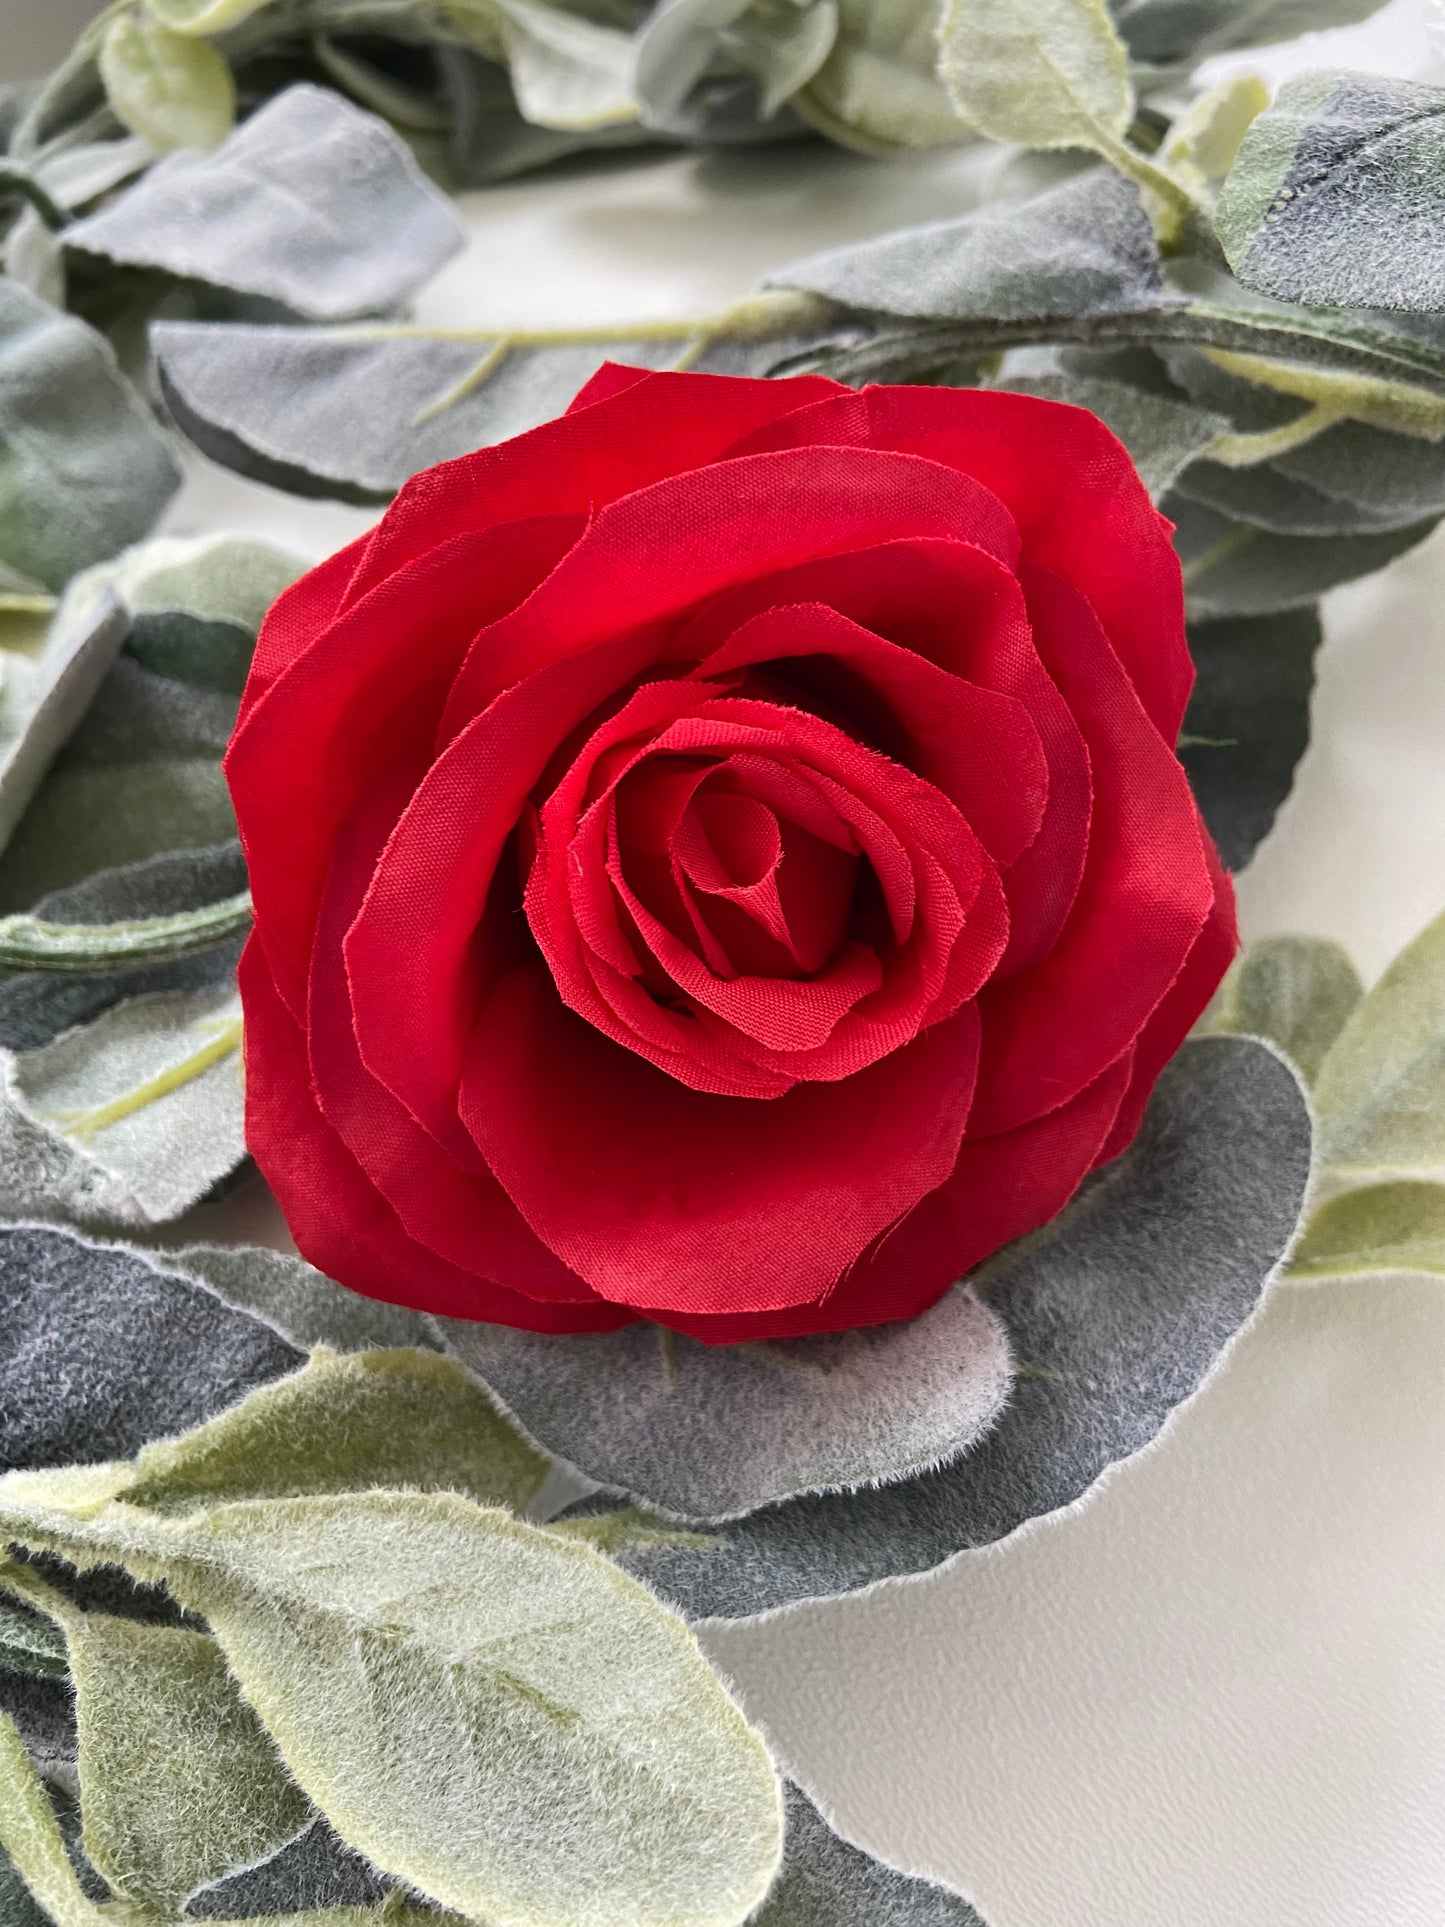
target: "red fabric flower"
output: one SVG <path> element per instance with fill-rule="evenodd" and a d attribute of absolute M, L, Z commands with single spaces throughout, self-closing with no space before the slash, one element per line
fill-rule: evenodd
<path fill-rule="evenodd" d="M 377 528 L 288 590 L 266 620 L 227 763 L 255 894 L 256 928 L 243 959 L 249 1140 L 306 1256 L 357 1291 L 439 1312 L 554 1331 L 609 1328 L 641 1314 L 709 1340 L 729 1341 L 873 1323 L 917 1314 L 969 1267 L 1060 1210 L 1089 1169 L 1127 1145 L 1154 1080 L 1213 990 L 1236 944 L 1232 897 L 1173 750 L 1191 681 L 1178 566 L 1162 521 L 1118 442 L 1086 412 L 1013 394 L 662 374 L 606 367 L 561 420 L 414 478 Z"/>

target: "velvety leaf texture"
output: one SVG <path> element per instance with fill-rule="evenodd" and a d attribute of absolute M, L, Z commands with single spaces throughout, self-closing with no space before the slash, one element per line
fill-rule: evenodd
<path fill-rule="evenodd" d="M 1231 968 L 1200 1025 L 1207 1031 L 1261 1037 L 1273 1043 L 1293 1062 L 1307 1082 L 1313 1083 L 1337 1037 L 1364 993 L 1360 979 L 1347 953 L 1334 941 L 1303 935 L 1285 935 L 1257 941 Z"/>
<path fill-rule="evenodd" d="M 766 1904 L 755 1917 L 756 1927 L 986 1927 L 978 1914 L 963 1898 L 925 1879 L 907 1876 L 839 1837 L 800 1788 L 790 1783 L 785 1789 L 787 1829 L 783 1867 Z"/>
<path fill-rule="evenodd" d="M 395 1883 L 346 1846 L 324 1820 L 320 1818 L 269 1860 L 200 1891 L 186 1909 L 186 1918 L 224 1921 L 376 1906 Z M 341 1927 L 334 1919 L 326 1927 Z"/>
<path fill-rule="evenodd" d="M 1274 534 L 1172 493 L 1161 506 L 1176 524 L 1175 542 L 1182 559 L 1191 617 L 1199 619 L 1227 616 L 1262 616 L 1300 609 L 1317 601 L 1328 589 L 1375 572 L 1426 538 L 1436 525 L 1434 519 L 1401 529 L 1332 537 Z"/>
<path fill-rule="evenodd" d="M 255 1387 L 296 1368 L 300 1355 L 265 1326 L 225 1306 L 213 1294 L 161 1271 L 140 1252 L 92 1244 L 56 1228 L 12 1224 L 0 1230 L 0 1464 L 9 1469 L 129 1457 L 148 1441 L 199 1424 Z"/>
<path fill-rule="evenodd" d="M 873 1484 L 908 1476 L 972 1447 L 998 1417 L 1012 1382 L 1007 1343 L 1000 1321 L 960 1285 L 913 1321 L 845 1333 L 729 1347 L 710 1346 L 644 1322 L 601 1336 L 543 1338 L 505 1327 L 436 1320 L 450 1349 L 487 1383 L 533 1438 L 589 1478 L 684 1519 L 730 1518 L 802 1491 Z"/>
<path fill-rule="evenodd" d="M 80 320 L 61 313 L 11 279 L 0 277 L 0 562 L 58 591 L 76 571 L 113 555 L 148 532 L 179 485 L 181 475 L 167 441 L 122 376 L 107 342 Z"/>
<path fill-rule="evenodd" d="M 440 1341 L 429 1318 L 346 1290 L 297 1256 L 257 1247 L 196 1245 L 165 1252 L 163 1263 L 207 1285 L 228 1304 L 256 1316 L 301 1350 L 322 1344 L 344 1353 L 400 1346 L 440 1348 Z"/>
<path fill-rule="evenodd" d="M 1197 678 L 1186 715 L 1180 753 L 1207 826 L 1227 867 L 1241 870 L 1269 830 L 1293 784 L 1294 772 L 1309 740 L 1309 707 L 1314 681 L 1314 660 L 1322 635 L 1317 609 L 1305 608 L 1279 614 L 1196 622 L 1189 631 Z"/>
<path fill-rule="evenodd" d="M 1145 65 L 1166 68 L 1192 65 L 1210 56 L 1237 48 L 1271 45 L 1304 33 L 1352 24 L 1377 12 L 1384 0 L 1242 0 L 1111 0 L 1111 11 L 1132 58 Z"/>
<path fill-rule="evenodd" d="M 1014 1394 L 1002 1419 L 977 1450 L 933 1473 L 878 1490 L 795 1499 L 719 1529 L 710 1544 L 677 1547 L 616 1540 L 613 1555 L 693 1616 L 738 1616 L 932 1567 L 962 1549 L 993 1543 L 1029 1519 L 1073 1502 L 1115 1461 L 1142 1448 L 1201 1382 L 1252 1309 L 1294 1231 L 1311 1159 L 1309 1119 L 1299 1083 L 1282 1060 L 1260 1044 L 1238 1039 L 1208 1039 L 1187 1045 L 1162 1077 L 1134 1147 L 1100 1175 L 1053 1225 L 994 1259 L 975 1282 L 1008 1328 L 1017 1370 Z"/>
<path fill-rule="evenodd" d="M 992 138 L 1038 148 L 1096 146 L 1102 137 L 1120 137 L 1129 124 L 1134 106 L 1126 53 L 1102 0 L 946 0 L 940 28 L 941 73 L 964 119 Z"/>
<path fill-rule="evenodd" d="M 799 288 L 853 308 L 939 320 L 981 317 L 1011 319 L 1034 315 L 1106 313 L 1154 306 L 1162 293 L 1157 247 L 1136 189 L 1109 170 L 1096 169 L 1073 177 L 1022 203 L 989 206 L 959 218 L 903 230 L 811 257 L 772 274 L 770 284 Z"/>
<path fill-rule="evenodd" d="M 1256 120 L 1225 183 L 1218 210 L 1218 231 L 1232 266 L 1245 286 L 1275 298 L 1313 306 L 1378 308 L 1436 313 L 1445 303 L 1445 193 L 1440 185 L 1445 159 L 1445 90 L 1409 81 L 1329 71 L 1307 74 L 1283 86 L 1272 107 Z"/>
<path fill-rule="evenodd" d="M 826 58 L 793 102 L 808 123 L 839 142 L 874 153 L 949 143 L 960 139 L 966 130 L 937 75 L 936 15 L 934 9 L 911 0 L 837 0 L 837 29 Z"/>
<path fill-rule="evenodd" d="M 1445 1184 L 1400 1181 L 1349 1191 L 1326 1202 L 1311 1217 L 1291 1260 L 1288 1275 L 1299 1280 L 1384 1272 L 1445 1274 Z"/>
<path fill-rule="evenodd" d="M 122 267 L 143 268 L 269 300 L 316 321 L 337 320 L 395 308 L 462 246 L 464 233 L 446 198 L 427 182 L 399 137 L 383 122 L 323 88 L 298 84 L 272 99 L 211 153 L 182 152 L 160 163 L 111 203 L 65 230 L 66 245 Z"/>

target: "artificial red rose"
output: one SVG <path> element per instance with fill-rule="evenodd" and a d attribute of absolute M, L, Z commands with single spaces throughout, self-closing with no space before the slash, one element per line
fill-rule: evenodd
<path fill-rule="evenodd" d="M 227 763 L 251 875 L 257 925 L 242 962 L 249 1141 L 306 1256 L 355 1290 L 433 1311 L 551 1331 L 605 1329 L 643 1315 L 708 1340 L 731 1341 L 875 1323 L 915 1315 L 981 1258 L 1057 1213 L 1090 1169 L 1128 1145 L 1152 1085 L 1220 978 L 1236 943 L 1232 896 L 1173 750 L 1192 678 L 1170 536 L 1119 443 L 1087 412 L 1015 394 L 652 373 L 608 366 L 557 422 L 415 477 L 377 528 L 283 594 L 264 626 Z"/>

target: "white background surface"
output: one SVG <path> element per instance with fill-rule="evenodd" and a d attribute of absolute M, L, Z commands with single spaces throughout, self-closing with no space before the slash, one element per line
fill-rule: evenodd
<path fill-rule="evenodd" d="M 972 1896 L 994 1927 L 1442 1927 L 1445 1907 L 1445 1297 L 1437 1281 L 1399 1279 L 1278 1288 L 1213 1383 L 1148 1455 L 1114 1470 L 1082 1508 L 924 1578 L 708 1633 L 709 1646 L 787 1762 L 847 1833 L 896 1863 L 948 1879 Z M 964 155 L 879 163 L 810 148 L 737 158 L 632 160 L 467 196 L 474 246 L 425 296 L 423 316 L 484 328 L 710 312 L 791 256 L 966 206 L 973 166 Z M 1445 901 L 1445 531 L 1384 575 L 1330 597 L 1310 746 L 1289 805 L 1239 888 L 1247 935 L 1301 928 L 1342 939 L 1370 978 Z M 169 528 L 247 528 L 322 554 L 366 524 L 364 513 L 300 502 L 237 481 L 197 460 Z M 1268 60 L 1231 59 L 1230 69 L 1352 65 L 1437 79 L 1424 0 L 1397 0 L 1374 22 Z M 0 0 L 0 72 L 32 69 L 52 52 L 68 7 L 55 0 Z"/>

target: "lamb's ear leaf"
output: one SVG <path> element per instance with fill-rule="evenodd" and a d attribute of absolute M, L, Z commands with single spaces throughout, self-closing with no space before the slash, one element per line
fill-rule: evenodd
<path fill-rule="evenodd" d="M 0 563 L 58 592 L 76 572 L 114 554 L 146 535 L 181 482 L 180 472 L 166 439 L 125 380 L 106 341 L 82 321 L 58 311 L 12 279 L 0 277 L 0 444 L 6 455 L 0 474 Z"/>
<path fill-rule="evenodd" d="M 1298 1280 L 1384 1272 L 1428 1273 L 1445 1276 L 1445 1184 L 1403 1180 L 1347 1191 L 1325 1202 L 1310 1216 L 1286 1274 Z"/>
<path fill-rule="evenodd" d="M 1274 45 L 1305 33 L 1356 23 L 1378 11 L 1384 0 L 1257 0 L 1244 7 L 1236 0 L 1154 0 L 1111 0 L 1111 8 L 1132 60 L 1146 67 L 1177 72 L 1181 77 L 1210 56 L 1240 48 Z"/>
<path fill-rule="evenodd" d="M 1007 1341 L 998 1319 L 961 1284 L 913 1321 L 847 1333 L 739 1346 L 711 1346 L 642 1321 L 601 1337 L 546 1338 L 491 1325 L 434 1319 L 450 1350 L 489 1385 L 530 1436 L 588 1478 L 678 1518 L 703 1522 L 736 1516 L 803 1491 L 858 1487 L 907 1477 L 975 1446 L 1001 1412 L 1012 1382 Z"/>
<path fill-rule="evenodd" d="M 1373 573 L 1424 540 L 1437 525 L 1437 517 L 1396 529 L 1330 537 L 1275 534 L 1246 521 L 1237 520 L 1174 492 L 1161 505 L 1176 526 L 1175 543 L 1182 561 L 1191 617 L 1200 620 L 1229 616 L 1265 616 L 1314 604 L 1328 589 Z"/>
<path fill-rule="evenodd" d="M 392 1927 L 372 1913 L 357 1921 L 342 1910 L 375 1908 L 395 1885 L 343 1842 L 326 1820 L 318 1815 L 313 1824 L 271 1858 L 219 1882 L 195 1896 L 187 1910 L 187 1918 L 231 1922 L 287 1915 L 304 1908 L 308 1922 L 317 1914 L 317 1927 Z"/>
<path fill-rule="evenodd" d="M 208 41 L 178 34 L 150 19 L 139 9 L 118 14 L 108 25 L 98 54 L 99 70 L 109 105 L 123 125 L 158 149 L 212 149 L 225 139 L 235 118 L 236 88 L 224 56 Z"/>
<path fill-rule="evenodd" d="M 942 321 L 979 318 L 1013 319 L 1038 314 L 1094 314 L 1154 307 L 1162 296 L 1159 253 L 1136 188 L 1107 169 L 1095 168 L 1071 177 L 1022 202 L 988 205 L 970 214 L 839 247 L 787 266 L 769 277 L 770 285 L 799 288 L 853 309 Z"/>
<path fill-rule="evenodd" d="M 1308 607 L 1270 615 L 1237 617 L 1191 623 L 1188 637 L 1197 672 L 1179 749 L 1206 824 L 1227 868 L 1242 869 L 1271 827 L 1292 786 L 1295 770 L 1309 740 L 1309 705 L 1314 683 L 1314 661 L 1322 636 L 1317 608 Z"/>
<path fill-rule="evenodd" d="M 940 24 L 941 74 L 963 119 L 990 138 L 1040 149 L 1077 147 L 1107 152 L 1116 151 L 1132 119 L 1134 102 L 1126 51 L 1103 0 L 947 0 Z"/>
<path fill-rule="evenodd" d="M 1378 526 L 1403 526 L 1445 513 L 1445 441 L 1434 442 L 1351 421 L 1341 421 L 1293 449 L 1276 456 L 1270 465 L 1274 470 L 1303 483 L 1320 494 L 1342 500 L 1373 515 Z"/>
<path fill-rule="evenodd" d="M 164 1262 L 190 1277 L 198 1278 L 225 1302 L 262 1320 L 301 1350 L 323 1345 L 344 1353 L 405 1346 L 439 1349 L 441 1342 L 429 1317 L 365 1297 L 339 1285 L 298 1256 L 257 1246 L 192 1245 L 165 1252 Z"/>
<path fill-rule="evenodd" d="M 157 992 L 128 999 L 34 1050 L 0 1054 L 0 1204 L 10 1216 L 58 1217 L 69 1221 L 125 1225 L 163 1223 L 188 1209 L 245 1158 L 240 999 L 232 983 L 211 989 Z"/>
<path fill-rule="evenodd" d="M 300 1373 L 253 1390 L 242 1402 L 180 1438 L 147 1445 L 138 1456 L 134 1479 L 121 1493 L 127 1503 L 172 1515 L 235 1500 L 399 1487 L 459 1491 L 481 1502 L 521 1509 L 532 1499 L 547 1474 L 547 1463 L 513 1429 L 458 1364 L 431 1351 L 397 1348 L 347 1355 L 318 1351 Z"/>
<path fill-rule="evenodd" d="M 19 1876 L 20 1900 L 14 1915 L 19 1927 L 27 1927 L 23 1905 L 26 1898 L 36 1903 L 39 1917 L 51 1927 L 104 1927 L 106 1913 L 83 1892 L 73 1867 L 52 1805 L 31 1763 L 17 1727 L 8 1716 L 0 1712 L 0 1898 L 8 1903 L 16 1885 L 11 1872 Z M 6 1911 L 7 1926 L 13 1915 Z"/>
<path fill-rule="evenodd" d="M 1225 182 L 1217 212 L 1217 228 L 1226 253 L 1243 286 L 1274 298 L 1320 308 L 1368 307 L 1431 313 L 1445 305 L 1441 242 L 1445 235 L 1445 89 L 1412 81 L 1335 71 L 1309 73 L 1284 84 L 1271 107 L 1254 121 Z"/>
<path fill-rule="evenodd" d="M 800 1787 L 788 1782 L 785 1787 L 787 1826 L 783 1864 L 769 1898 L 755 1918 L 756 1927 L 881 1927 L 986 1927 L 981 1918 L 964 1898 L 928 1880 L 904 1874 L 838 1836 Z"/>
<path fill-rule="evenodd" d="M 1357 1182 L 1369 1178 L 1427 1176 L 1445 1169 L 1445 914 L 1432 921 L 1396 959 L 1354 1009 L 1322 1064 L 1315 1089 L 1323 1173 Z"/>
<path fill-rule="evenodd" d="M 68 1670 L 64 1637 L 49 1619 L 11 1603 L 0 1590 L 0 1671 L 22 1673 L 41 1678 L 63 1678 Z M 0 1585 L 3 1585 L 3 1566 L 0 1566 Z"/>
<path fill-rule="evenodd" d="M 83 1846 L 87 1858 L 118 1896 L 164 1918 L 174 1917 L 194 1890 L 271 1854 L 297 1835 L 312 1819 L 310 1805 L 278 1762 L 274 1748 L 241 1694 L 212 1638 L 197 1630 L 77 1610 L 25 1568 L 12 1568 L 7 1583 L 52 1610 L 64 1630 L 76 1706 L 79 1775 L 83 1796 Z"/>
<path fill-rule="evenodd" d="M 936 15 L 908 0 L 836 0 L 837 26 L 828 54 L 806 84 L 792 98 L 792 104 L 809 124 L 841 144 L 872 153 L 887 153 L 959 141 L 967 131 L 937 73 Z"/>
<path fill-rule="evenodd" d="M 1272 1042 L 1293 1062 L 1307 1083 L 1313 1084 L 1325 1058 L 1364 993 L 1360 978 L 1346 951 L 1335 941 L 1307 935 L 1284 935 L 1258 940 L 1232 965 L 1200 1023 L 1203 1033 L 1257 1036 Z"/>
<path fill-rule="evenodd" d="M 349 1843 L 422 1896 L 474 1919 L 679 1919 L 737 1927 L 762 1903 L 782 1857 L 781 1792 L 766 1748 L 725 1692 L 685 1625 L 592 1548 L 448 1493 L 373 1492 L 236 1503 L 175 1521 L 104 1500 L 105 1484 L 70 1473 L 14 1473 L 0 1481 L 0 1533 L 81 1564 L 120 1563 L 141 1579 L 162 1579 L 181 1604 L 205 1618 L 243 1692 L 297 1783 Z"/>
<path fill-rule="evenodd" d="M 11 1224 L 0 1230 L 0 1467 L 41 1467 L 104 1459 L 127 1459 L 150 1440 L 186 1430 L 223 1410 L 256 1386 L 296 1369 L 302 1355 L 258 1321 L 226 1306 L 211 1291 L 163 1271 L 148 1253 L 86 1241 L 59 1228 Z"/>
<path fill-rule="evenodd" d="M 1160 1080 L 1135 1143 L 1044 1231 L 1010 1248 L 977 1275 L 977 1286 L 1009 1330 L 1016 1366 L 1015 1389 L 1005 1414 L 976 1450 L 929 1475 L 876 1490 L 794 1499 L 721 1527 L 705 1543 L 668 1544 L 641 1524 L 614 1547 L 614 1557 L 692 1615 L 736 1617 L 930 1568 L 962 1549 L 992 1544 L 1028 1520 L 1079 1500 L 1110 1464 L 1147 1446 L 1180 1403 L 1196 1391 L 1251 1311 L 1294 1234 L 1310 1166 L 1310 1123 L 1302 1089 L 1286 1063 L 1264 1044 L 1237 1038 L 1207 1038 L 1187 1044 Z"/>
<path fill-rule="evenodd" d="M 515 100 L 524 117 L 537 125 L 569 131 L 587 132 L 637 120 L 639 110 L 633 87 L 634 55 L 632 36 L 610 25 L 540 0 L 493 0 Z"/>
<path fill-rule="evenodd" d="M 396 308 L 462 246 L 465 234 L 447 199 L 425 179 L 399 136 L 385 122 L 328 90 L 302 82 L 273 97 L 212 152 L 171 155 L 104 207 L 66 228 L 65 245 L 125 268 L 150 270 L 273 302 L 310 319 L 329 322 Z M 294 191 L 299 178 L 307 181 L 304 202 Z"/>

